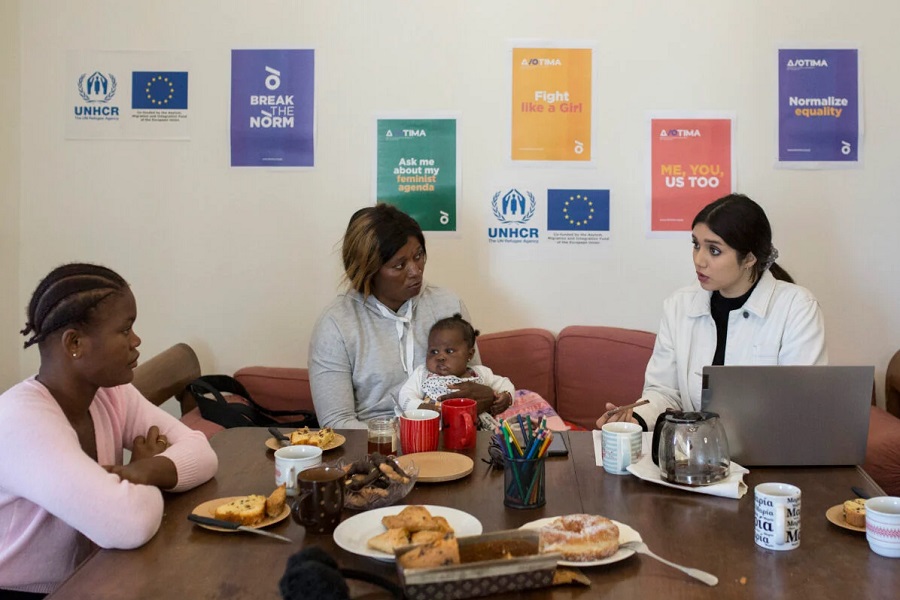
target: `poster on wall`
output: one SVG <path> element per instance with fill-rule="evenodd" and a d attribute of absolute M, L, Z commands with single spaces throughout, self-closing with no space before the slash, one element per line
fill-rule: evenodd
<path fill-rule="evenodd" d="M 804 169 L 821 169 L 855 167 L 861 164 L 861 118 L 859 58 L 857 49 L 794 49 L 780 48 L 778 52 L 778 166 L 783 168 Z"/>
<path fill-rule="evenodd" d="M 668 112 L 656 112 L 649 115 L 650 169 L 648 189 L 648 237 L 680 237 L 691 228 L 692 221 L 701 208 L 713 201 L 732 192 L 736 182 L 733 157 L 734 147 L 734 113 L 704 112 L 672 113 Z"/>
<path fill-rule="evenodd" d="M 593 45 L 561 42 L 537 42 L 513 41 L 511 51 L 511 139 L 510 159 L 520 165 L 550 161 L 554 164 L 584 165 L 589 166 L 592 160 L 593 136 L 592 110 L 594 104 Z"/>
<path fill-rule="evenodd" d="M 70 139 L 93 139 L 98 140 L 143 139 L 186 140 L 190 138 L 189 101 L 189 56 L 185 53 L 169 52 L 95 51 L 72 51 L 67 54 L 65 85 L 65 138 Z"/>
<path fill-rule="evenodd" d="M 458 119 L 456 115 L 431 113 L 413 115 L 376 117 L 376 130 L 375 201 L 394 205 L 414 218 L 424 231 L 443 232 L 457 232 L 458 215 L 457 203 L 461 180 L 458 146 Z"/>
<path fill-rule="evenodd" d="M 289 49 L 285 50 L 232 50 L 231 113 L 231 167 L 313 167 L 315 146 L 314 61 L 314 49 Z"/>

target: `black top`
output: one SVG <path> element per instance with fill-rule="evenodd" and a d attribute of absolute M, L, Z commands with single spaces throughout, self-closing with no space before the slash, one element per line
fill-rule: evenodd
<path fill-rule="evenodd" d="M 738 297 L 730 298 L 723 297 L 718 291 L 714 291 L 711 296 L 710 306 L 712 317 L 716 325 L 717 337 L 717 343 L 712 365 L 723 365 L 725 353 L 727 334 L 729 313 L 742 307 L 750 296 L 758 283 L 758 279 L 749 290 L 744 294 Z M 743 317 L 747 318 L 749 315 L 745 312 Z"/>

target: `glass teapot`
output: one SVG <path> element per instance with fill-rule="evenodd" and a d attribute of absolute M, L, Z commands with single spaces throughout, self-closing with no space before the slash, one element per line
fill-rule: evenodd
<path fill-rule="evenodd" d="M 704 411 L 688 412 L 669 409 L 664 413 L 660 414 L 655 425 L 651 447 L 653 462 L 659 466 L 661 478 L 672 483 L 693 486 L 700 486 L 715 483 L 727 477 L 730 469 L 730 457 L 727 439 L 718 414 Z"/>

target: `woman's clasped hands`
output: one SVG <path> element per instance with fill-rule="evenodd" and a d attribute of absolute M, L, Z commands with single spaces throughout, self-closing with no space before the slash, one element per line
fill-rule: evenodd
<path fill-rule="evenodd" d="M 136 484 L 153 485 L 163 488 L 173 487 L 177 481 L 171 481 L 171 466 L 154 459 L 169 447 L 169 443 L 165 435 L 161 434 L 158 427 L 154 425 L 150 427 L 146 436 L 140 435 L 134 439 L 131 450 L 132 454 L 130 462 L 126 465 L 105 465 L 104 467 L 108 472 L 116 474 L 121 478 Z M 170 461 L 164 457 L 158 457 L 169 463 Z"/>

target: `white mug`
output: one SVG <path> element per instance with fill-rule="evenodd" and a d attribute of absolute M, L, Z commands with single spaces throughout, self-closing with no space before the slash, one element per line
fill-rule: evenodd
<path fill-rule="evenodd" d="M 297 483 L 297 475 L 304 470 L 322 463 L 322 448 L 306 445 L 293 445 L 278 449 L 275 453 L 275 482 L 277 487 L 285 483 L 287 496 L 296 496 L 298 492 Z"/>
<path fill-rule="evenodd" d="M 640 456 L 642 440 L 642 429 L 639 424 L 627 422 L 612 422 L 603 425 L 601 431 L 601 443 L 603 469 L 612 474 L 623 474 L 628 473 L 627 468 L 632 462 L 636 462 Z"/>
<path fill-rule="evenodd" d="M 761 547 L 773 550 L 791 550 L 799 547 L 801 527 L 800 520 L 801 498 L 801 490 L 797 487 L 789 484 L 779 483 L 764 483 L 755 486 L 755 543 Z"/>
<path fill-rule="evenodd" d="M 866 537 L 872 551 L 882 556 L 889 557 L 900 557 L 900 497 L 883 496 L 870 499 L 866 501 Z"/>

